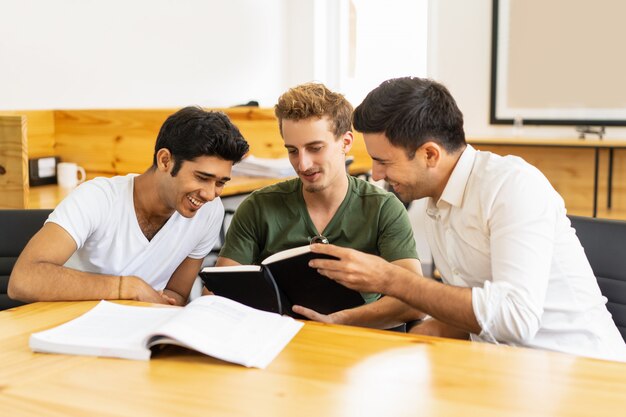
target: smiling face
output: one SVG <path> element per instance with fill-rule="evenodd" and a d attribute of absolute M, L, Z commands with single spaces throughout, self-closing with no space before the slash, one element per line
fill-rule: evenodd
<path fill-rule="evenodd" d="M 185 217 L 192 218 L 204 203 L 211 201 L 222 194 L 224 185 L 229 182 L 233 163 L 214 156 L 202 156 L 190 161 L 183 161 L 179 170 L 175 176 L 171 176 L 171 171 L 174 165 L 173 161 L 167 149 L 161 149 L 158 153 L 165 152 L 167 155 L 160 155 L 159 168 L 164 174 L 160 186 L 159 195 L 167 210 L 175 210 Z"/>
<path fill-rule="evenodd" d="M 282 120 L 282 130 L 285 146 L 288 151 L 290 162 L 303 183 L 304 190 L 311 193 L 325 190 L 337 183 L 338 179 L 346 177 L 345 164 L 345 153 L 350 149 L 353 139 L 351 132 L 347 132 L 338 140 L 331 131 L 328 118 L 324 117 L 320 119 L 315 117 L 302 120 Z"/>
<path fill-rule="evenodd" d="M 439 186 L 437 172 L 431 161 L 432 157 L 424 147 L 418 148 L 413 159 L 409 159 L 407 153 L 404 148 L 393 146 L 388 140 L 384 133 L 365 133 L 364 138 L 367 150 L 373 160 L 372 175 L 373 180 L 385 180 L 393 187 L 394 191 L 403 202 L 408 202 L 426 197 L 433 197 L 437 195 L 437 191 Z"/>

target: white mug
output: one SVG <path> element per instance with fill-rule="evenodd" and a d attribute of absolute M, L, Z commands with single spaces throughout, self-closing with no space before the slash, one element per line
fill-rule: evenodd
<path fill-rule="evenodd" d="M 57 181 L 58 185 L 64 188 L 73 188 L 86 179 L 86 174 L 84 168 L 80 167 L 76 163 L 66 162 L 62 162 L 57 164 Z M 77 177 L 80 172 L 80 178 Z"/>

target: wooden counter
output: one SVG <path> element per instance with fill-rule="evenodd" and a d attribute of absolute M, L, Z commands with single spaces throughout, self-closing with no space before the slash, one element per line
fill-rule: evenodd
<path fill-rule="evenodd" d="M 151 164 L 154 142 L 162 122 L 177 109 L 130 109 L 66 110 L 53 110 L 0 112 L 1 129 L 0 142 L 0 165 L 9 168 L 9 174 L 0 178 L 0 204 L 4 207 L 53 207 L 63 195 L 54 190 L 33 188 L 33 196 L 28 197 L 28 186 L 24 179 L 27 172 L 25 163 L 29 158 L 55 155 L 66 161 L 73 161 L 84 167 L 88 173 L 103 172 L 106 176 L 123 175 L 129 172 L 141 172 Z M 467 141 L 480 149 L 502 154 L 518 155 L 541 170 L 563 198 L 570 214 L 626 219 L 626 147 L 625 140 L 509 138 L 471 138 Z M 250 144 L 251 153 L 259 157 L 285 157 L 285 151 L 272 108 L 232 108 L 223 110 L 239 128 Z M 371 160 L 367 154 L 362 135 L 356 133 L 354 144 L 349 154 L 355 158 L 355 165 L 371 169 Z M 243 191 L 232 185 L 226 192 L 236 194 L 271 183 L 263 182 L 259 185 L 243 185 L 247 180 L 242 182 Z M 2 160 L 3 154 L 10 155 L 11 163 Z"/>
<path fill-rule="evenodd" d="M 52 209 L 56 207 L 60 201 L 68 195 L 73 190 L 60 187 L 56 185 L 43 185 L 45 186 L 30 187 L 28 198 L 28 208 L 32 209 L 47 208 Z M 273 178 L 241 177 L 234 177 L 224 189 L 222 196 L 225 197 L 235 195 L 246 194 L 263 187 L 283 180 L 285 179 Z"/>
<path fill-rule="evenodd" d="M 27 198 L 28 204 L 27 208 L 34 209 L 42 209 L 40 208 L 52 209 L 56 207 L 60 201 L 70 193 L 71 189 L 62 188 L 57 185 L 43 185 L 45 186 L 30 187 Z M 278 182 L 286 180 L 286 178 L 273 178 L 251 177 L 235 176 L 227 183 L 221 197 L 226 197 L 251 193 L 253 191 Z M 349 168 L 351 175 L 362 175 L 369 172 L 371 165 L 362 163 L 352 163 Z M 89 172 L 88 180 L 100 175 Z M 0 201 L 0 209 L 3 205 Z"/>
<path fill-rule="evenodd" d="M 54 207 L 67 192 L 49 188 L 32 188 L 33 196 L 28 195 L 31 191 L 28 182 L 28 161 L 33 158 L 57 156 L 63 161 L 75 162 L 87 171 L 88 177 L 92 177 L 99 173 L 108 177 L 143 171 L 152 164 L 155 140 L 164 121 L 178 109 L 127 109 L 59 110 L 54 109 L 30 111 L 0 111 L 0 208 L 21 208 Z M 260 158 L 281 158 L 287 156 L 273 108 L 237 107 L 216 110 L 224 112 L 239 129 L 250 145 L 250 153 Z M 359 134 L 348 155 L 355 159 L 349 171 L 360 174 L 369 171 L 372 161 Z M 244 179 L 233 182 L 225 191 L 227 195 L 246 193 L 277 181 L 273 180 Z"/>
<path fill-rule="evenodd" d="M 592 139 L 481 138 L 467 139 L 477 149 L 490 151 L 503 155 L 509 154 L 519 156 L 541 170 L 564 200 L 569 213 L 578 215 L 622 219 L 626 219 L 626 152 L 621 152 L 626 146 L 626 140 Z"/>

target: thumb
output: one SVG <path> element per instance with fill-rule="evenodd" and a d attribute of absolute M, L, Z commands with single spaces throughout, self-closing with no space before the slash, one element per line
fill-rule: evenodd
<path fill-rule="evenodd" d="M 319 313 L 311 309 L 297 305 L 293 305 L 292 310 L 296 313 L 302 315 L 310 320 L 327 323 L 329 323 L 328 316 Z"/>

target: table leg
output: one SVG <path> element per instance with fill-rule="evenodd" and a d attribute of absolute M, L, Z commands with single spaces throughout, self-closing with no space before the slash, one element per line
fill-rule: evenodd
<path fill-rule="evenodd" d="M 612 181 L 613 167 L 614 153 L 614 149 L 609 147 L 608 175 L 607 202 L 607 208 L 611 209 L 612 205 Z"/>
<path fill-rule="evenodd" d="M 595 150 L 594 176 L 594 180 L 593 203 L 593 213 L 592 217 L 597 217 L 597 211 L 598 189 L 598 182 L 599 160 L 599 148 L 596 147 Z"/>

